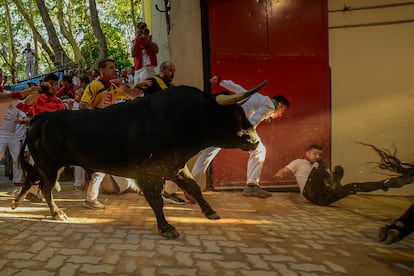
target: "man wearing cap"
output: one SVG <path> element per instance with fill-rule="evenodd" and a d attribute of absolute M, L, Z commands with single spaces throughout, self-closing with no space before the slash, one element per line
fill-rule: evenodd
<path fill-rule="evenodd" d="M 137 24 L 136 35 L 135 39 L 132 41 L 131 54 L 134 59 L 134 66 L 135 70 L 134 79 L 134 84 L 137 84 L 142 81 L 154 75 L 154 69 L 157 65 L 157 61 L 158 45 L 154 42 L 151 34 L 149 34 L 149 30 L 145 22 L 141 22 Z"/>
<path fill-rule="evenodd" d="M 275 119 L 281 116 L 285 112 L 289 105 L 289 101 L 285 97 L 280 95 L 270 98 L 259 93 L 255 93 L 245 102 L 241 106 L 243 109 L 249 122 L 255 127 L 259 125 L 261 121 Z M 249 151 L 249 157 L 247 167 L 247 180 L 243 195 L 264 198 L 270 197 L 272 194 L 260 188 L 259 183 L 266 154 L 266 149 L 259 138 L 259 144 L 256 150 Z M 196 161 L 192 170 L 193 176 L 196 182 L 200 182 L 202 176 L 206 171 L 209 165 L 222 148 L 209 147 L 202 152 Z M 246 89 L 230 80 L 221 80 L 220 86 L 235 93 L 241 93 L 246 91 Z M 215 76 L 209 81 L 213 84 L 218 84 L 218 77 Z"/>

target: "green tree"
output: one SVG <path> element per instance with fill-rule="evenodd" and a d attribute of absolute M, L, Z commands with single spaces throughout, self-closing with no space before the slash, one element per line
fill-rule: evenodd
<path fill-rule="evenodd" d="M 131 0 L 127 2 L 123 0 L 30 0 L 0 0 L 0 39 L 9 43 L 0 43 L 0 67 L 7 71 L 15 71 L 19 76 L 23 76 L 24 61 L 21 52 L 27 42 L 31 41 L 36 53 L 35 64 L 39 64 L 39 72 L 47 72 L 67 66 L 76 66 L 88 71 L 100 58 L 107 57 L 113 58 L 121 69 L 132 65 L 132 58 L 129 53 L 130 47 L 129 43 L 135 33 L 133 27 L 138 19 L 135 15 L 141 13 L 141 0 Z M 15 44 L 13 50 L 9 39 Z M 6 12 L 6 4 L 10 9 Z M 9 13 L 9 18 L 5 15 Z"/>
<path fill-rule="evenodd" d="M 3 0 L 4 6 L 4 14 L 6 30 L 7 35 L 8 47 L 5 47 L 1 49 L 0 53 L 4 61 L 8 68 L 11 75 L 10 79 L 13 83 L 16 79 L 16 66 L 15 68 L 16 60 L 16 54 L 15 56 L 16 49 L 14 41 L 14 36 L 12 26 L 11 16 L 8 2 L 7 0 Z"/>

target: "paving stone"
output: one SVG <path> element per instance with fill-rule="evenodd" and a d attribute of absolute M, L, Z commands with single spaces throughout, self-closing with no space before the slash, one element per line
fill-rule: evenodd
<path fill-rule="evenodd" d="M 250 263 L 250 267 L 251 267 L 254 269 L 259 269 L 268 270 L 269 268 L 269 264 L 263 260 L 262 256 L 260 255 L 251 255 L 247 254 L 246 257 L 247 261 Z"/>
<path fill-rule="evenodd" d="M 323 261 L 323 265 L 324 264 L 329 267 L 329 268 L 335 272 L 344 273 L 346 273 L 346 270 L 341 266 L 334 263 L 330 261 Z"/>
<path fill-rule="evenodd" d="M 59 269 L 57 275 L 62 276 L 72 275 L 76 275 L 78 273 L 76 273 L 80 266 L 81 265 L 69 263 L 66 263 Z"/>
<path fill-rule="evenodd" d="M 220 254 L 202 253 L 194 253 L 193 255 L 195 259 L 204 260 L 210 260 L 208 261 L 217 260 L 223 260 L 224 258 L 224 256 Z"/>
<path fill-rule="evenodd" d="M 99 264 L 103 258 L 102 257 L 92 256 L 87 256 L 84 255 L 80 256 L 71 256 L 65 261 L 78 264 Z"/>
<path fill-rule="evenodd" d="M 214 263 L 218 265 L 220 267 L 224 269 L 234 270 L 235 269 L 248 269 L 249 267 L 248 265 L 242 262 L 230 261 L 215 261 Z"/>
<path fill-rule="evenodd" d="M 39 252 L 34 251 L 36 252 L 30 251 L 37 254 L 33 259 L 33 260 L 42 261 L 46 261 L 50 259 L 51 257 L 55 255 L 56 249 L 50 248 L 48 247 L 44 248 L 44 244 L 43 243 L 39 243 L 43 246 L 42 250 L 39 250 Z"/>
<path fill-rule="evenodd" d="M 63 265 L 65 261 L 69 258 L 68 256 L 58 255 L 53 255 L 48 261 L 44 268 L 49 269 L 56 270 Z"/>
<path fill-rule="evenodd" d="M 293 270 L 308 272 L 317 272 L 328 273 L 328 271 L 324 265 L 320 265 L 307 263 L 300 263 L 302 264 L 295 263 L 291 263 L 290 262 L 289 267 Z"/>
<path fill-rule="evenodd" d="M 286 264 L 282 264 L 278 263 L 279 264 L 272 264 L 272 265 L 276 271 L 280 273 L 282 275 L 290 276 L 294 276 L 299 275 L 299 273 L 292 270 L 288 268 Z M 302 273 L 301 274 L 302 276 Z"/>
<path fill-rule="evenodd" d="M 264 260 L 274 262 L 283 262 L 287 263 L 296 262 L 296 261 L 295 257 L 286 255 L 280 255 L 274 254 L 276 255 L 264 255 L 263 258 Z"/>
<path fill-rule="evenodd" d="M 217 270 L 215 269 L 210 261 L 197 261 L 195 265 L 198 268 L 197 275 L 217 275 Z"/>
<path fill-rule="evenodd" d="M 176 262 L 177 266 L 182 267 L 180 266 L 192 267 L 194 263 L 193 259 L 191 258 L 191 254 L 182 252 L 178 252 L 175 254 Z"/>
<path fill-rule="evenodd" d="M 80 272 L 85 272 L 91 274 L 105 274 L 112 275 L 115 268 L 113 265 L 103 264 L 95 265 L 87 264 L 83 264 L 79 269 Z"/>
<path fill-rule="evenodd" d="M 18 276 L 23 275 L 40 276 L 51 276 L 55 275 L 55 272 L 42 270 L 28 270 L 24 269 L 15 274 L 12 274 Z"/>

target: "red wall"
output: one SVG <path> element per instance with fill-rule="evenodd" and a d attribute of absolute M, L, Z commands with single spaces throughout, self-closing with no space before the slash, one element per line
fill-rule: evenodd
<path fill-rule="evenodd" d="M 271 123 L 262 122 L 257 129 L 267 149 L 267 155 L 261 179 L 261 186 L 295 183 L 292 178 L 276 182 L 272 175 L 294 158 L 302 157 L 307 146 L 316 143 L 324 147 L 324 160 L 330 164 L 331 125 L 330 108 L 330 79 L 328 53 L 327 0 L 283 0 L 279 1 L 263 0 L 209 0 L 209 14 L 211 73 L 223 79 L 231 79 L 248 89 L 253 87 L 265 79 L 269 79 L 269 83 L 262 89 L 261 93 L 270 96 L 281 94 L 289 99 L 291 106 L 283 117 L 275 120 Z M 237 150 L 223 149 L 214 161 L 213 185 L 217 187 L 222 186 L 244 186 L 246 178 L 247 153 Z M 221 91 L 220 87 L 213 87 L 214 92 Z"/>

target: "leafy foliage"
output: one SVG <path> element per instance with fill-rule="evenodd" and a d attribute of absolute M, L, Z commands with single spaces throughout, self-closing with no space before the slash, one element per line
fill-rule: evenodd
<path fill-rule="evenodd" d="M 8 75 L 11 67 L 6 62 L 12 54 L 16 56 L 17 79 L 24 79 L 24 58 L 21 53 L 28 41 L 37 52 L 38 69 L 39 75 L 56 69 L 56 60 L 45 51 L 29 24 L 31 20 L 34 27 L 46 44 L 50 42 L 49 34 L 43 22 L 38 9 L 37 2 L 44 2 L 62 48 L 71 61 L 71 62 L 62 66 L 82 67 L 91 70 L 99 55 L 99 44 L 92 29 L 88 1 L 84 0 L 63 0 L 63 19 L 66 29 L 70 31 L 77 44 L 86 65 L 79 64 L 75 57 L 74 46 L 69 43 L 62 33 L 58 23 L 58 6 L 56 0 L 0 0 L 0 41 L 0 67 Z M 130 53 L 130 45 L 134 32 L 133 28 L 132 9 L 135 14 L 141 14 L 141 0 L 130 1 L 120 0 L 96 0 L 100 25 L 107 40 L 109 57 L 115 60 L 119 69 L 129 67 L 134 63 Z M 7 23 L 5 19 L 5 9 L 3 4 L 7 2 L 9 7 L 14 40 L 16 51 L 11 53 L 8 38 Z M 23 15 L 17 4 L 25 7 L 26 11 L 31 17 L 27 20 Z M 53 55 L 54 48 L 49 45 Z"/>

